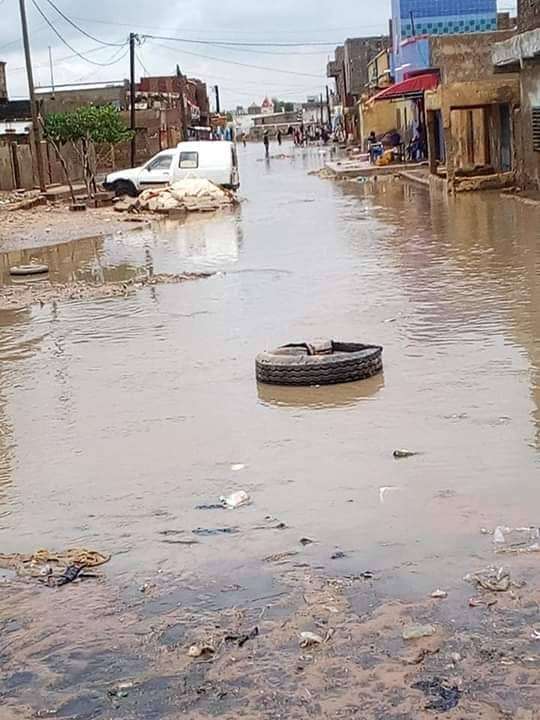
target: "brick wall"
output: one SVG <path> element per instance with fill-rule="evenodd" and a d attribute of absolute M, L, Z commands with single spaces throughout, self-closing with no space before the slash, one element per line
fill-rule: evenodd
<path fill-rule="evenodd" d="M 518 0 L 518 30 L 521 32 L 532 30 L 540 27 L 540 0 Z"/>

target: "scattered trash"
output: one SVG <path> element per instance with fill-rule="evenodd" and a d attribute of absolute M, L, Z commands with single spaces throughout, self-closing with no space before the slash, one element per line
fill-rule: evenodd
<path fill-rule="evenodd" d="M 479 597 L 474 597 L 470 598 L 468 602 L 469 606 L 474 608 L 479 607 L 491 607 L 498 602 L 496 598 L 490 597 L 483 597 L 477 596 Z"/>
<path fill-rule="evenodd" d="M 540 528 L 534 527 L 526 527 L 514 528 L 499 526 L 493 531 L 493 541 L 496 546 L 497 553 L 514 553 L 516 554 L 540 552 Z"/>
<path fill-rule="evenodd" d="M 304 546 L 306 546 L 314 543 L 314 541 L 309 538 L 305 537 L 302 537 L 299 542 Z"/>
<path fill-rule="evenodd" d="M 490 567 L 478 572 L 466 575 L 463 579 L 467 582 L 471 583 L 486 590 L 494 592 L 504 592 L 508 591 L 511 585 L 511 578 L 510 571 L 503 567 L 498 568 Z"/>
<path fill-rule="evenodd" d="M 129 695 L 128 691 L 136 686 L 133 682 L 124 682 L 126 683 L 121 683 L 107 691 L 109 696 L 119 698 L 125 698 Z"/>
<path fill-rule="evenodd" d="M 439 677 L 435 677 L 431 680 L 426 680 L 417 682 L 412 685 L 412 688 L 424 692 L 431 700 L 425 709 L 440 711 L 445 712 L 450 710 L 457 706 L 462 692 L 457 687 L 447 685 Z"/>
<path fill-rule="evenodd" d="M 197 528 L 192 531 L 193 534 L 200 536 L 205 536 L 226 535 L 237 534 L 240 530 L 236 527 L 230 527 L 226 528 Z"/>
<path fill-rule="evenodd" d="M 318 645 L 323 643 L 323 638 L 319 635 L 312 632 L 302 632 L 300 638 L 300 645 L 303 649 L 311 646 Z"/>
<path fill-rule="evenodd" d="M 336 552 L 332 554 L 331 559 L 334 560 L 343 559 L 347 557 L 346 553 L 345 553 L 342 551 L 336 551 Z"/>
<path fill-rule="evenodd" d="M 432 598 L 439 599 L 445 599 L 448 597 L 448 593 L 445 591 L 439 589 L 434 591 L 431 595 Z"/>
<path fill-rule="evenodd" d="M 408 458 L 415 456 L 419 454 L 418 452 L 401 449 L 400 449 L 393 451 L 393 457 L 397 459 L 401 459 Z"/>
<path fill-rule="evenodd" d="M 298 551 L 289 551 L 287 552 L 277 553 L 264 558 L 263 561 L 266 562 L 279 562 L 298 555 Z"/>
<path fill-rule="evenodd" d="M 225 507 L 231 509 L 236 509 L 247 505 L 251 503 L 251 499 L 247 492 L 243 491 L 237 491 L 226 497 L 224 496 L 220 497 L 220 500 Z"/>
<path fill-rule="evenodd" d="M 51 587 L 62 586 L 83 577 L 98 577 L 82 571 L 90 568 L 94 568 L 104 564 L 110 560 L 110 556 L 91 550 L 76 548 L 57 553 L 46 550 L 39 550 L 31 555 L 17 554 L 0 554 L 0 568 L 4 569 L 13 570 L 20 576 L 25 576 L 35 578 Z"/>
<path fill-rule="evenodd" d="M 402 638 L 406 641 L 419 639 L 432 636 L 437 632 L 436 627 L 432 625 L 412 625 L 404 628 L 402 632 Z"/>
<path fill-rule="evenodd" d="M 455 665 L 457 665 L 460 661 L 461 663 L 462 658 L 460 654 L 456 652 L 455 652 L 450 655 L 450 658 L 454 664 Z"/>
<path fill-rule="evenodd" d="M 533 630 L 533 632 L 532 639 L 536 640 L 540 640 L 540 631 L 538 630 Z"/>
<path fill-rule="evenodd" d="M 274 525 L 272 529 L 281 530 L 288 529 L 288 526 L 283 522 L 279 522 L 275 527 Z"/>
<path fill-rule="evenodd" d="M 239 464 L 235 464 L 231 465 L 231 471 L 236 472 L 243 470 L 246 467 L 245 464 L 237 463 Z"/>
<path fill-rule="evenodd" d="M 215 654 L 215 649 L 213 645 L 204 641 L 191 645 L 188 651 L 188 656 L 192 658 L 198 658 Z"/>
<path fill-rule="evenodd" d="M 200 543 L 196 540 L 178 539 L 167 538 L 161 541 L 166 544 L 192 546 Z M 212 532 L 208 534 L 213 534 Z"/>
<path fill-rule="evenodd" d="M 219 503 L 221 504 L 207 504 L 199 505 L 194 508 L 197 510 L 225 510 L 226 508 L 225 504 Z"/>
<path fill-rule="evenodd" d="M 228 634 L 225 638 L 225 642 L 237 642 L 238 647 L 242 648 L 247 642 L 256 638 L 259 634 L 259 628 L 255 626 L 249 633 L 237 634 Z"/>
<path fill-rule="evenodd" d="M 361 573 L 360 573 L 358 577 L 365 580 L 369 580 L 374 579 L 374 573 L 370 571 L 365 571 Z"/>
<path fill-rule="evenodd" d="M 407 664 L 412 665 L 417 665 L 421 663 L 428 657 L 432 655 L 438 654 L 440 652 L 440 648 L 433 649 L 425 648 L 421 648 L 415 655 L 411 657 L 406 660 Z"/>
<path fill-rule="evenodd" d="M 66 568 L 62 576 L 56 580 L 56 585 L 59 587 L 67 584 L 73 582 L 79 578 L 84 568 L 80 566 L 76 565 L 71 565 Z"/>
<path fill-rule="evenodd" d="M 385 502 L 385 497 L 388 492 L 391 492 L 400 490 L 401 489 L 395 486 L 387 486 L 379 488 L 379 492 L 380 502 L 383 503 Z"/>

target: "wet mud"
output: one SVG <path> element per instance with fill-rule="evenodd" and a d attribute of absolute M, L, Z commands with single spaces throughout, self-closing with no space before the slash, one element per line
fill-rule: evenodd
<path fill-rule="evenodd" d="M 214 273 L 209 281 L 155 285 L 128 296 L 0 311 L 0 548 L 3 554 L 87 547 L 113 556 L 96 576 L 56 588 L 0 571 L 0 692 L 2 720 L 53 717 L 85 719 L 196 718 L 470 718 L 530 720 L 538 716 L 540 554 L 527 544 L 523 552 L 501 553 L 495 529 L 538 526 L 540 450 L 540 251 L 537 209 L 490 193 L 447 200 L 402 182 L 334 183 L 309 174 L 325 160 L 317 151 L 297 152 L 293 158 L 259 163 L 263 148 L 240 149 L 245 203 L 229 214 L 32 252 L 52 267 L 51 285 L 75 282 L 120 283 L 143 274 Z M 254 357 L 261 349 L 323 336 L 384 345 L 384 373 L 366 382 L 328 388 L 273 388 L 255 384 Z M 501 590 L 485 590 L 462 578 L 493 565 Z M 235 511 L 221 508 L 219 498 L 244 489 L 253 502 Z M 403 631 L 433 625 L 431 636 L 405 641 Z M 322 640 L 301 648 L 302 632 Z M 397 448 L 419 454 L 395 458 Z M 438 588 L 448 597 L 431 597 Z"/>

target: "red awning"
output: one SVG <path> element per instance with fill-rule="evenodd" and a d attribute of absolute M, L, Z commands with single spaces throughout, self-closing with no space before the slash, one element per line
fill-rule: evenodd
<path fill-rule="evenodd" d="M 421 96 L 427 90 L 433 90 L 439 85 L 439 75 L 436 73 L 427 73 L 420 75 L 414 76 L 403 81 L 390 86 L 384 89 L 369 99 L 372 101 L 385 100 Z"/>

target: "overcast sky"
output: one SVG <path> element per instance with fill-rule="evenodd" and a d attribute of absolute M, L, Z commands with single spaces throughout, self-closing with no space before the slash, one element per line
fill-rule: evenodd
<path fill-rule="evenodd" d="M 127 47 L 122 47 L 130 31 L 195 41 L 212 41 L 214 45 L 141 38 L 138 56 L 137 75 L 173 74 L 177 63 L 185 74 L 203 79 L 210 85 L 220 84 L 223 106 L 228 108 L 260 101 L 266 94 L 290 100 L 304 100 L 306 95 L 318 93 L 324 88 L 326 63 L 334 47 L 348 37 L 383 33 L 387 31 L 391 0 L 356 0 L 285 0 L 158 0 L 27 0 L 36 86 L 50 84 L 48 46 L 53 48 L 55 83 L 122 80 L 130 74 Z M 26 96 L 27 92 L 23 53 L 20 40 L 19 0 L 0 0 L 0 60 L 7 61 L 8 87 L 11 98 Z M 305 42 L 329 44 L 298 47 L 253 46 L 235 47 L 219 46 L 220 42 L 290 43 Z M 105 45 L 83 35 L 58 14 L 49 2 L 53 3 L 80 27 Z M 74 48 L 70 50 L 47 24 L 33 3 L 38 5 L 60 34 Z M 75 55 L 73 50 L 93 61 L 103 65 L 94 65 Z M 514 5 L 514 0 L 499 0 L 504 8 Z"/>

